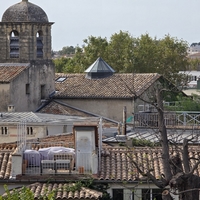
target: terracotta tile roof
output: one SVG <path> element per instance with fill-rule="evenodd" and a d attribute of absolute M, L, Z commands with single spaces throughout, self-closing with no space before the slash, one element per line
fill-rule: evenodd
<path fill-rule="evenodd" d="M 66 77 L 65 81 L 55 83 L 57 92 L 54 98 L 133 98 L 133 91 L 139 95 L 143 93 L 150 85 L 161 77 L 160 75 L 155 73 L 141 74 L 115 74 L 109 77 L 101 79 L 89 79 L 85 78 L 85 74 L 68 74 L 56 73 L 55 81 L 60 77 Z"/>
<path fill-rule="evenodd" d="M 123 181 L 134 181 L 142 177 L 137 170 L 132 161 L 132 159 L 138 163 L 140 167 L 144 170 L 149 167 L 154 167 L 154 175 L 159 178 L 159 175 L 163 172 L 161 167 L 162 165 L 160 157 L 161 155 L 161 151 L 160 149 L 156 149 L 152 150 L 147 148 L 139 148 L 131 150 L 127 150 L 126 148 L 107 148 L 109 149 L 104 149 L 101 160 L 101 167 L 102 165 L 100 176 L 99 174 L 99 179 L 101 180 L 105 180 L 110 181 L 108 180 Z M 154 164 L 154 166 L 151 165 Z"/>
<path fill-rule="evenodd" d="M 27 68 L 28 64 L 14 64 L 16 63 L 8 64 L 4 63 L 6 64 L 4 64 L 0 63 L 0 82 L 10 83 L 8 82 L 10 82 L 15 78 L 23 71 Z"/>
<path fill-rule="evenodd" d="M 99 176 L 100 181 L 101 180 L 110 181 L 112 180 L 117 181 L 133 181 L 145 178 L 140 174 L 139 173 L 132 161 L 133 160 L 137 163 L 140 168 L 144 172 L 151 170 L 151 172 L 158 180 L 164 172 L 163 168 L 163 164 L 161 159 L 162 155 L 162 151 L 161 148 L 157 148 L 137 147 L 132 149 L 122 148 L 110 148 L 104 149 L 101 160 L 101 172 Z M 190 157 L 196 158 L 200 156 L 200 147 L 198 146 L 194 146 L 196 147 L 191 147 L 189 150 Z M 198 175 L 199 177 L 200 173 L 200 165 L 195 171 L 194 173 Z M 199 162 L 195 159 L 192 164 L 194 166 L 196 162 Z"/>
<path fill-rule="evenodd" d="M 41 196 L 49 196 L 47 195 L 52 193 L 50 192 L 55 192 L 55 199 L 63 200 L 66 199 L 90 199 L 95 200 L 100 199 L 101 195 L 102 197 L 102 192 L 99 192 L 95 190 L 90 189 L 82 186 L 80 190 L 70 191 L 70 187 L 73 187 L 73 184 L 61 183 L 60 184 L 54 183 L 37 183 L 27 186 L 34 194 L 34 200 L 41 199 Z M 4 197 L 8 195 L 6 194 L 2 195 L 4 196 Z"/>
<path fill-rule="evenodd" d="M 128 149 L 125 147 L 114 147 L 103 145 L 103 149 L 101 159 L 101 167 L 99 175 L 95 177 L 96 180 L 109 181 L 128 181 L 132 182 L 144 178 L 137 170 L 135 166 L 132 161 L 134 160 L 143 171 L 151 170 L 151 172 L 155 177 L 159 179 L 161 174 L 164 173 L 163 168 L 163 164 L 161 159 L 162 155 L 162 150 L 158 147 L 154 148 L 146 147 L 135 147 Z M 11 171 L 11 161 L 13 152 L 16 150 L 17 145 L 14 143 L 10 144 L 0 144 L 0 179 L 9 179 Z M 36 150 L 43 147 L 56 146 L 55 144 L 61 145 L 67 147 L 74 148 L 73 135 L 69 134 L 70 135 L 66 135 L 50 136 L 40 140 L 38 144 L 35 144 L 30 148 Z M 190 157 L 196 158 L 200 156 L 200 146 L 190 146 L 189 151 Z M 195 170 L 195 174 L 200 175 L 200 166 Z M 192 165 L 196 165 L 197 159 L 192 161 Z M 62 177 L 58 179 L 62 181 Z M 171 151 L 171 154 L 175 153 Z"/>
<path fill-rule="evenodd" d="M 16 150 L 17 144 L 13 143 L 8 144 L 4 143 L 2 144 L 0 144 L 0 179 L 9 179 L 11 171 L 12 159 L 11 161 L 12 157 L 12 153 Z"/>
<path fill-rule="evenodd" d="M 70 134 L 65 134 L 53 136 L 49 136 L 44 138 L 40 138 L 38 142 L 38 143 L 33 144 L 31 148 L 31 149 L 36 150 L 40 149 L 38 148 L 43 148 L 52 146 L 52 145 L 56 146 L 60 145 L 58 146 L 62 145 L 63 147 L 67 147 L 74 148 L 74 137 L 72 133 Z"/>

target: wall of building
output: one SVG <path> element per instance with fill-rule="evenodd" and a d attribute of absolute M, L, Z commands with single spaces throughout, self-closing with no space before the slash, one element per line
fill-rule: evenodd
<path fill-rule="evenodd" d="M 11 125 L 4 123 L 6 124 L 0 124 L 0 141 L 3 142 L 10 143 L 8 142 L 13 142 L 17 141 L 18 137 L 18 130 L 17 126 L 18 124 Z M 30 139 L 39 138 L 45 137 L 47 135 L 46 126 L 38 126 L 30 125 L 26 127 L 32 127 L 32 131 L 34 132 L 29 131 L 29 134 L 26 130 L 26 139 Z M 4 132 L 2 132 L 2 128 L 7 128 L 7 134 L 4 130 Z"/>
<path fill-rule="evenodd" d="M 127 109 L 127 118 L 131 116 L 133 111 L 134 103 L 130 98 L 130 100 L 124 99 L 126 100 L 114 99 L 65 99 L 61 99 L 58 101 L 62 101 L 62 102 L 78 108 L 89 112 L 97 114 L 101 116 L 109 118 L 120 122 L 121 121 L 122 123 L 123 117 L 123 109 L 125 105 Z"/>
<path fill-rule="evenodd" d="M 29 132 L 28 134 L 26 130 L 26 139 L 33 139 L 56 135 L 67 133 L 72 133 L 73 126 L 73 122 L 71 122 L 71 124 L 48 124 L 45 125 L 41 124 L 42 125 L 36 124 L 27 124 L 27 127 L 29 127 Z M 1 123 L 0 126 L 0 141 L 8 143 L 9 142 L 13 142 L 17 141 L 17 137 L 18 131 L 17 126 L 19 123 L 14 124 L 6 123 Z M 2 132 L 1 128 L 4 128 L 4 130 L 5 130 L 5 127 L 7 128 L 7 134 L 5 134 L 5 132 L 6 131 Z M 31 127 L 33 132 L 31 134 Z"/>
<path fill-rule="evenodd" d="M 24 111 L 36 111 L 41 104 L 41 99 L 48 99 L 50 94 L 55 91 L 55 68 L 51 58 L 51 27 L 52 23 L 20 23 L 0 22 L 0 63 L 30 63 L 30 67 L 26 70 L 18 75 L 10 84 L 10 88 L 7 106 L 3 105 L 4 109 L 1 111 L 6 111 L 8 105 L 11 104 L 15 106 L 15 111 L 19 112 Z M 17 31 L 19 35 L 19 57 L 10 57 L 10 36 L 12 31 Z M 41 57 L 37 57 L 37 34 L 39 31 L 41 34 L 42 42 L 43 46 L 42 51 L 43 53 Z M 29 94 L 26 93 L 26 84 L 29 84 Z"/>
<path fill-rule="evenodd" d="M 10 98 L 8 104 L 8 105 L 11 104 L 15 106 L 15 111 L 18 112 L 30 111 L 34 111 L 42 104 L 41 101 L 43 99 L 48 99 L 50 94 L 55 90 L 54 85 L 55 85 L 54 78 L 55 74 L 54 67 L 51 61 L 49 61 L 49 65 L 46 64 L 48 63 L 35 63 L 33 64 L 28 68 L 24 71 L 10 83 Z M 27 93 L 26 85 L 28 84 L 29 86 L 29 90 Z M 42 86 L 44 86 L 43 91 L 41 91 Z"/>
<path fill-rule="evenodd" d="M 2 84 L 4 83 L 0 84 L 0 112 L 5 111 L 7 111 L 7 107 L 8 107 L 10 101 L 9 100 L 10 95 L 9 94 L 10 89 L 10 85 L 11 84 L 7 83 Z"/>
<path fill-rule="evenodd" d="M 33 60 L 47 60 L 51 59 L 51 27 L 52 23 L 17 23 L 1 22 L 0 25 L 0 60 L 1 63 L 7 62 L 16 63 L 21 63 Z M 9 37 L 10 39 L 10 34 L 13 30 L 17 31 L 19 34 L 19 41 L 20 45 L 19 52 L 19 58 L 10 58 L 10 42 Z M 42 31 L 43 45 L 44 43 L 43 52 L 43 57 L 41 58 L 37 58 L 36 40 L 37 40 L 36 36 L 38 31 Z"/>
<path fill-rule="evenodd" d="M 153 184 L 151 183 L 139 183 L 141 184 L 135 183 L 136 184 L 132 183 L 119 184 L 115 183 L 110 183 L 109 188 L 107 191 L 110 195 L 112 198 L 113 196 L 113 189 L 122 189 L 123 191 L 123 199 L 120 200 L 133 200 L 131 199 L 137 200 L 141 200 L 142 198 L 142 190 L 145 189 L 147 189 L 152 195 L 152 189 L 160 189 Z M 172 195 L 174 199 L 174 200 L 178 200 L 178 196 Z M 150 199 L 148 200 L 154 200 L 150 194 Z M 161 191 L 160 192 L 161 194 Z"/>

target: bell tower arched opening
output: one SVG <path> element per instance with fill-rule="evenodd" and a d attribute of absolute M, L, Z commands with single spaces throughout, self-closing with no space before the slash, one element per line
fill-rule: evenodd
<path fill-rule="evenodd" d="M 37 49 L 36 47 L 37 51 L 37 58 L 43 58 L 43 34 L 41 30 L 37 32 L 36 37 L 37 41 L 36 39 L 37 44 L 36 42 Z"/>
<path fill-rule="evenodd" d="M 19 34 L 16 30 L 12 30 L 14 31 L 11 31 L 10 36 L 10 58 L 19 58 Z"/>

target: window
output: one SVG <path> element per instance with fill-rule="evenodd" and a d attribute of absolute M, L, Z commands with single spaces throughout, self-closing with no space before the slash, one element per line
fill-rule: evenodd
<path fill-rule="evenodd" d="M 30 84 L 26 84 L 26 94 L 30 94 Z"/>
<path fill-rule="evenodd" d="M 43 58 L 43 42 L 42 31 L 38 31 L 36 35 L 36 39 L 37 53 L 37 58 Z"/>
<path fill-rule="evenodd" d="M 19 33 L 16 31 L 12 31 L 10 34 L 10 58 L 19 58 Z"/>
<path fill-rule="evenodd" d="M 27 136 L 32 136 L 33 134 L 33 127 L 27 127 Z"/>
<path fill-rule="evenodd" d="M 8 127 L 1 127 L 1 135 L 5 135 L 4 136 L 8 135 Z"/>
<path fill-rule="evenodd" d="M 45 85 L 41 85 L 41 99 L 45 99 Z"/>
<path fill-rule="evenodd" d="M 142 189 L 142 200 L 162 200 L 162 190 L 158 189 Z"/>
<path fill-rule="evenodd" d="M 124 196 L 123 193 L 123 189 L 114 189 L 112 190 L 113 194 L 112 197 L 113 195 L 113 200 L 123 200 L 124 199 L 123 196 Z"/>
<path fill-rule="evenodd" d="M 62 82 L 66 80 L 66 77 L 60 77 L 56 79 L 56 82 Z"/>

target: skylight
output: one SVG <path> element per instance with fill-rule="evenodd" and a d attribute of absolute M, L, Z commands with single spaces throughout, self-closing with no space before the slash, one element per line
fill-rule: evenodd
<path fill-rule="evenodd" d="M 56 82 L 62 82 L 66 80 L 66 77 L 60 77 L 56 79 Z"/>

